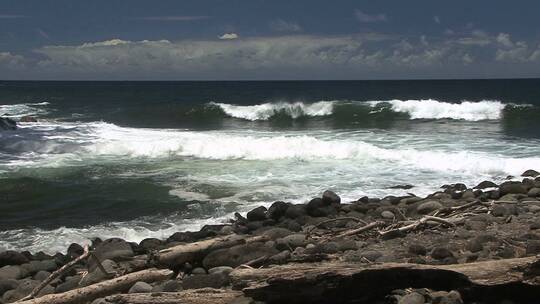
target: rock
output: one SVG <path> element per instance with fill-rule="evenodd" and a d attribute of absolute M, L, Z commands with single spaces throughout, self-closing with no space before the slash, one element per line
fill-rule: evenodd
<path fill-rule="evenodd" d="M 478 185 L 473 188 L 475 189 L 479 189 L 494 188 L 498 187 L 498 185 L 493 182 L 489 181 L 482 181 L 482 182 L 478 184 Z"/>
<path fill-rule="evenodd" d="M 526 254 L 529 255 L 540 254 L 540 240 L 528 240 L 527 243 L 526 250 Z"/>
<path fill-rule="evenodd" d="M 399 300 L 398 304 L 423 304 L 425 303 L 425 299 L 424 296 L 416 292 L 412 292 L 404 296 Z"/>
<path fill-rule="evenodd" d="M 288 204 L 282 201 L 275 201 L 269 208 L 267 212 L 267 217 L 275 220 L 279 220 L 281 217 L 285 216 L 285 214 L 289 206 Z"/>
<path fill-rule="evenodd" d="M 401 189 L 406 190 L 411 189 L 415 186 L 409 184 L 406 184 L 402 185 L 397 185 L 389 187 L 387 188 L 390 189 Z"/>
<path fill-rule="evenodd" d="M 0 280 L 11 279 L 17 279 L 15 280 L 21 279 L 27 276 L 28 275 L 28 271 L 27 271 L 23 268 L 21 266 L 13 265 L 10 265 L 0 268 Z"/>
<path fill-rule="evenodd" d="M 274 248 L 258 242 L 234 246 L 230 248 L 217 250 L 210 252 L 203 260 L 203 266 L 207 269 L 219 266 L 225 266 L 236 267 L 240 265 L 264 256 L 270 257 L 278 253 L 278 250 Z"/>
<path fill-rule="evenodd" d="M 540 174 L 539 172 L 531 169 L 529 170 L 527 170 L 520 176 L 525 177 L 534 177 L 532 178 L 539 176 Z"/>
<path fill-rule="evenodd" d="M 327 214 L 323 208 L 327 206 L 326 205 L 321 198 L 313 198 L 306 206 L 306 210 L 308 215 L 316 217 L 320 217 L 328 215 Z"/>
<path fill-rule="evenodd" d="M 493 216 L 498 217 L 503 217 L 507 215 L 508 215 L 508 211 L 506 207 L 502 205 L 496 205 L 493 207 L 492 214 Z"/>
<path fill-rule="evenodd" d="M 220 288 L 229 284 L 229 277 L 225 275 L 217 273 L 213 273 L 215 274 L 195 275 L 189 276 L 183 279 L 182 285 L 184 289 L 189 289 L 210 288 Z"/>
<path fill-rule="evenodd" d="M 430 254 L 432 258 L 439 260 L 442 260 L 449 257 L 453 257 L 454 256 L 452 252 L 446 248 L 444 247 L 435 247 Z"/>
<path fill-rule="evenodd" d="M 322 197 L 322 201 L 327 205 L 336 204 L 340 204 L 341 200 L 341 198 L 335 193 L 329 190 L 327 190 L 323 193 Z"/>
<path fill-rule="evenodd" d="M 408 252 L 412 254 L 419 255 L 426 255 L 427 253 L 427 249 L 423 246 L 419 244 L 411 244 L 408 249 Z"/>
<path fill-rule="evenodd" d="M 215 267 L 208 270 L 208 273 L 211 274 L 217 273 L 222 274 L 228 275 L 229 274 L 235 269 L 229 266 L 217 266 L 219 267 Z"/>
<path fill-rule="evenodd" d="M 71 243 L 73 244 L 70 244 L 67 250 L 67 256 L 71 258 L 69 259 L 73 259 L 83 254 L 84 252 L 84 248 L 80 245 L 76 243 Z"/>
<path fill-rule="evenodd" d="M 356 250 L 358 249 L 358 246 L 355 240 L 351 239 L 342 239 L 335 242 L 338 244 L 338 249 L 339 251 Z"/>
<path fill-rule="evenodd" d="M 94 255 L 101 261 L 107 260 L 111 260 L 113 261 L 128 257 L 133 257 L 134 253 L 132 248 L 129 243 L 122 239 L 118 238 L 111 238 L 104 241 L 97 245 L 94 251 Z M 89 271 L 93 271 L 95 269 L 96 265 L 95 259 L 89 259 Z"/>
<path fill-rule="evenodd" d="M 6 291 L 11 290 L 17 288 L 18 284 L 17 280 L 13 279 L 0 279 L 0 298 Z"/>
<path fill-rule="evenodd" d="M 284 237 L 293 233 L 293 232 L 285 228 L 277 227 L 276 228 L 272 228 L 265 231 L 263 234 L 264 235 L 273 240 Z"/>
<path fill-rule="evenodd" d="M 509 181 L 502 183 L 499 187 L 499 191 L 501 196 L 503 196 L 510 193 L 513 194 L 526 194 L 527 192 L 527 188 L 520 182 L 510 181 Z"/>
<path fill-rule="evenodd" d="M 160 249 L 160 248 L 163 244 L 163 241 L 156 238 L 145 238 L 147 239 L 143 239 L 139 244 L 139 247 L 145 251 L 146 252 L 147 252 Z"/>
<path fill-rule="evenodd" d="M 528 191 L 527 195 L 530 197 L 540 197 L 540 188 L 532 188 Z"/>
<path fill-rule="evenodd" d="M 200 267 L 197 267 L 193 269 L 191 273 L 193 275 L 198 275 L 207 274 L 206 270 L 204 268 Z"/>
<path fill-rule="evenodd" d="M 269 258 L 270 263 L 275 264 L 282 264 L 287 263 L 291 256 L 291 255 L 290 251 L 286 250 L 283 251 Z"/>
<path fill-rule="evenodd" d="M 400 204 L 406 205 L 410 205 L 420 201 L 422 200 L 422 198 L 414 196 L 412 197 L 410 197 L 404 198 L 400 200 Z"/>
<path fill-rule="evenodd" d="M 17 125 L 15 121 L 9 118 L 1 117 L 0 118 L 0 130 L 15 130 L 17 129 Z"/>
<path fill-rule="evenodd" d="M 304 234 L 292 234 L 276 240 L 276 247 L 278 250 L 282 250 L 291 249 L 293 250 L 298 247 L 304 247 L 306 244 L 306 235 Z"/>
<path fill-rule="evenodd" d="M 92 270 L 85 276 L 83 278 L 80 282 L 80 286 L 86 286 L 108 279 L 108 277 L 101 269 L 96 266 L 93 270 Z M 109 273 L 113 273 L 113 274 L 118 272 L 119 266 L 113 261 L 108 259 L 101 261 L 101 265 L 102 264 L 104 269 Z"/>
<path fill-rule="evenodd" d="M 0 252 L 0 267 L 2 267 L 8 265 L 19 265 L 30 262 L 29 261 L 29 259 L 24 255 L 18 252 L 9 250 L 8 251 Z"/>
<path fill-rule="evenodd" d="M 373 250 L 368 250 L 360 253 L 360 256 L 367 259 L 372 262 L 376 261 L 378 259 L 384 255 L 381 252 Z"/>
<path fill-rule="evenodd" d="M 421 203 L 417 208 L 417 212 L 420 214 L 428 214 L 432 212 L 440 209 L 443 207 L 441 203 L 437 201 L 426 201 L 428 202 Z"/>
<path fill-rule="evenodd" d="M 136 282 L 129 290 L 128 293 L 147 293 L 152 291 L 152 286 L 149 284 L 145 282 L 139 281 L 140 282 Z"/>
<path fill-rule="evenodd" d="M 183 286 L 182 285 L 179 281 L 175 280 L 167 280 L 160 285 L 161 289 L 161 291 L 166 292 L 174 292 L 183 290 Z"/>
<path fill-rule="evenodd" d="M 50 272 L 41 270 L 42 271 L 38 271 L 33 277 L 33 279 L 39 281 L 43 281 L 48 278 L 51 274 Z"/>
<path fill-rule="evenodd" d="M 485 222 L 473 220 L 465 220 L 465 227 L 469 230 L 480 231 L 484 231 L 487 227 L 487 223 Z"/>
<path fill-rule="evenodd" d="M 381 213 L 381 217 L 385 219 L 394 219 L 394 213 L 393 213 L 390 211 L 386 210 Z"/>
<path fill-rule="evenodd" d="M 294 205 L 290 204 L 285 213 L 285 217 L 292 219 L 295 219 L 302 216 L 306 214 L 306 207 L 305 205 L 297 204 Z"/>
<path fill-rule="evenodd" d="M 469 189 L 467 190 L 466 190 L 462 193 L 461 198 L 464 200 L 471 200 L 475 199 L 476 196 L 473 190 Z"/>
<path fill-rule="evenodd" d="M 21 265 L 21 267 L 25 269 L 29 274 L 34 274 L 40 271 L 47 271 L 51 272 L 57 269 L 58 267 L 55 260 L 53 259 L 52 259 L 50 260 L 34 261 L 30 261 L 29 263 Z"/>
<path fill-rule="evenodd" d="M 266 219 L 266 214 L 267 210 L 263 205 L 252 210 L 247 213 L 247 219 L 250 221 L 262 221 Z"/>
<path fill-rule="evenodd" d="M 80 275 L 76 275 L 74 276 L 69 276 L 65 278 L 64 282 L 58 285 L 55 290 L 56 293 L 60 293 L 68 291 L 74 289 L 78 287 L 82 277 Z"/>
<path fill-rule="evenodd" d="M 466 246 L 467 249 L 473 253 L 482 251 L 483 249 L 483 244 L 478 238 L 474 238 L 468 242 Z"/>

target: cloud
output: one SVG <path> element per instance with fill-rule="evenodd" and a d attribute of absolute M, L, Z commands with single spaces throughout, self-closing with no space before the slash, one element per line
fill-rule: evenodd
<path fill-rule="evenodd" d="M 278 32 L 300 32 L 303 30 L 302 27 L 295 23 L 286 21 L 281 19 L 279 19 L 272 21 L 269 25 L 271 30 Z"/>
<path fill-rule="evenodd" d="M 19 55 L 15 55 L 9 52 L 0 52 L 0 71 L 2 67 L 11 70 L 15 70 L 19 69 L 24 68 L 25 64 L 25 60 L 26 61 L 24 57 Z"/>
<path fill-rule="evenodd" d="M 28 18 L 28 16 L 22 15 L 16 15 L 4 14 L 0 14 L 0 19 L 15 19 Z"/>
<path fill-rule="evenodd" d="M 141 17 L 133 18 L 137 20 L 152 21 L 166 21 L 164 22 L 173 21 L 194 21 L 203 20 L 211 18 L 210 16 L 149 16 L 145 17 Z"/>
<path fill-rule="evenodd" d="M 235 33 L 226 33 L 218 37 L 219 39 L 224 40 L 231 40 L 239 38 L 239 36 Z"/>
<path fill-rule="evenodd" d="M 365 23 L 383 22 L 387 22 L 388 20 L 386 14 L 375 14 L 371 15 L 364 12 L 360 10 L 356 9 L 354 13 L 355 16 L 358 21 Z"/>
<path fill-rule="evenodd" d="M 441 22 L 440 17 L 438 16 L 434 16 L 433 19 L 435 23 L 440 24 Z"/>

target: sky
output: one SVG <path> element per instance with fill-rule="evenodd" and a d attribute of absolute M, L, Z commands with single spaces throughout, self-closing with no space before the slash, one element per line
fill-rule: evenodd
<path fill-rule="evenodd" d="M 540 77 L 540 1 L 464 0 L 445 1 L 429 0 L 336 0 L 332 1 L 304 0 L 83 0 L 0 0 L 0 80 L 159 80 L 376 79 L 495 78 Z"/>

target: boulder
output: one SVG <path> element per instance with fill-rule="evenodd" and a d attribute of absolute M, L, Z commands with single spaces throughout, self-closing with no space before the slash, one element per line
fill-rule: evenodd
<path fill-rule="evenodd" d="M 34 274 L 40 271 L 46 271 L 50 272 L 55 271 L 58 267 L 55 260 L 51 259 L 49 260 L 35 261 L 31 261 L 27 263 L 20 266 L 25 269 L 29 274 Z"/>
<path fill-rule="evenodd" d="M 436 201 L 427 201 L 418 205 L 416 209 L 419 214 L 428 214 L 434 211 L 441 209 L 443 206 L 440 202 Z"/>
<path fill-rule="evenodd" d="M 89 271 L 89 273 L 85 276 L 83 278 L 80 282 L 80 286 L 86 286 L 108 279 L 108 277 L 99 267 L 95 266 L 93 270 Z M 112 260 L 107 259 L 102 261 L 103 268 L 109 273 L 113 274 L 118 272 L 119 266 Z"/>
<path fill-rule="evenodd" d="M 215 267 L 208 270 L 208 273 L 211 274 L 218 273 L 226 275 L 230 274 L 230 273 L 235 269 L 229 266 L 217 266 L 219 267 Z"/>
<path fill-rule="evenodd" d="M 540 175 L 540 173 L 539 172 L 535 170 L 530 169 L 523 172 L 524 173 L 520 176 L 525 177 L 532 177 L 534 178 Z"/>
<path fill-rule="evenodd" d="M 498 185 L 491 181 L 483 181 L 478 184 L 478 185 L 473 188 L 476 189 L 480 189 L 480 190 L 488 188 L 494 188 L 498 187 Z"/>
<path fill-rule="evenodd" d="M 412 292 L 408 294 L 407 294 L 401 298 L 398 302 L 398 304 L 423 304 L 425 303 L 425 299 L 424 296 L 416 292 Z"/>
<path fill-rule="evenodd" d="M 267 207 L 266 209 L 263 205 L 252 210 L 247 213 L 247 219 L 250 221 L 262 221 L 266 219 L 267 217 L 266 218 Z"/>
<path fill-rule="evenodd" d="M 203 259 L 203 266 L 207 269 L 219 266 L 226 266 L 235 267 L 264 256 L 270 257 L 278 253 L 278 250 L 263 243 L 257 242 L 247 244 L 234 246 L 230 248 L 217 250 L 210 253 Z"/>
<path fill-rule="evenodd" d="M 272 204 L 268 209 L 267 213 L 267 217 L 271 219 L 278 220 L 285 215 L 286 212 L 289 207 L 290 206 L 286 203 L 281 201 L 277 201 Z"/>
<path fill-rule="evenodd" d="M 408 252 L 412 254 L 418 255 L 422 255 L 422 256 L 427 254 L 427 249 L 423 246 L 419 244 L 411 244 L 408 249 Z"/>
<path fill-rule="evenodd" d="M 326 216 L 328 214 L 322 209 L 328 205 L 320 198 L 313 198 L 306 206 L 306 210 L 308 215 L 316 217 Z"/>
<path fill-rule="evenodd" d="M 51 273 L 47 271 L 42 270 L 38 272 L 33 276 L 33 279 L 39 281 L 43 281 L 48 278 L 51 274 Z"/>
<path fill-rule="evenodd" d="M 29 260 L 26 256 L 21 253 L 15 251 L 7 250 L 9 251 L 0 252 L 0 267 L 2 267 L 8 265 L 19 265 L 30 262 L 29 261 Z"/>
<path fill-rule="evenodd" d="M 15 121 L 9 118 L 4 117 L 0 117 L 0 130 L 15 130 L 17 129 L 17 125 Z"/>
<path fill-rule="evenodd" d="M 134 253 L 132 248 L 130 244 L 124 240 L 119 238 L 111 238 L 104 241 L 97 245 L 94 251 L 94 254 L 100 261 L 109 260 L 117 261 L 123 258 L 133 257 Z M 89 271 L 93 271 L 96 267 L 95 259 L 89 259 Z"/>
<path fill-rule="evenodd" d="M 282 250 L 291 249 L 293 250 L 298 247 L 304 247 L 306 244 L 306 235 L 304 234 L 292 234 L 276 240 L 276 247 L 278 250 Z"/>
<path fill-rule="evenodd" d="M 510 193 L 511 194 L 526 194 L 527 192 L 527 188 L 520 182 L 510 181 L 509 181 L 502 183 L 499 187 L 499 191 L 501 196 L 503 196 Z"/>
<path fill-rule="evenodd" d="M 67 250 L 67 256 L 71 259 L 73 259 L 83 254 L 84 252 L 84 248 L 80 245 L 76 243 L 71 243 L 73 244 L 70 244 Z"/>
<path fill-rule="evenodd" d="M 454 256 L 452 252 L 448 249 L 444 247 L 435 247 L 431 252 L 431 257 L 438 260 L 442 260 Z"/>
<path fill-rule="evenodd" d="M 0 296 L 4 294 L 6 291 L 11 290 L 17 288 L 18 284 L 17 280 L 13 279 L 0 279 Z"/>
<path fill-rule="evenodd" d="M 64 279 L 64 282 L 58 285 L 55 290 L 56 293 L 60 293 L 68 291 L 74 289 L 78 287 L 81 280 L 81 275 L 76 275 L 74 276 L 69 276 Z"/>
<path fill-rule="evenodd" d="M 143 239 L 139 244 L 139 247 L 144 251 L 146 252 L 154 250 L 158 250 L 163 245 L 163 241 L 156 238 L 145 238 L 147 239 Z"/>
<path fill-rule="evenodd" d="M 297 204 L 290 204 L 285 213 L 285 217 L 292 219 L 295 219 L 302 216 L 306 214 L 306 207 L 305 205 Z"/>
<path fill-rule="evenodd" d="M 528 240 L 527 242 L 526 249 L 526 253 L 527 255 L 531 255 L 540 254 L 540 240 Z"/>
<path fill-rule="evenodd" d="M 23 268 L 21 266 L 13 265 L 9 265 L 0 268 L 0 280 L 7 279 L 17 279 L 15 280 L 21 279 L 27 276 L 28 275 L 28 271 L 27 271 Z"/>
<path fill-rule="evenodd" d="M 152 286 L 146 282 L 140 281 L 138 282 L 137 282 L 129 289 L 128 293 L 147 293 L 152 291 Z"/>
<path fill-rule="evenodd" d="M 322 201 L 327 205 L 334 204 L 340 204 L 341 200 L 341 198 L 335 193 L 329 190 L 327 190 L 323 193 L 322 197 Z"/>
<path fill-rule="evenodd" d="M 540 195 L 540 188 L 532 188 L 528 191 L 527 195 L 530 197 L 539 197 Z"/>
<path fill-rule="evenodd" d="M 394 213 L 393 213 L 390 211 L 386 210 L 381 213 L 381 217 L 385 219 L 394 219 Z"/>

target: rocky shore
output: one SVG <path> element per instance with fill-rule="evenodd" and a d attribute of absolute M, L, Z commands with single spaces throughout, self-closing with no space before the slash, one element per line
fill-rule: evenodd
<path fill-rule="evenodd" d="M 428 303 L 452 304 L 467 303 L 538 303 L 540 299 L 540 261 L 536 258 L 540 253 L 540 173 L 528 169 L 520 179 L 497 184 L 487 181 L 470 188 L 463 184 L 444 185 L 441 190 L 426 197 L 412 195 L 377 198 L 364 197 L 352 202 L 342 202 L 337 194 L 327 191 L 305 204 L 273 203 L 270 208 L 259 207 L 222 225 L 209 225 L 196 232 L 177 232 L 165 240 L 147 239 L 135 244 L 121 239 L 93 240 L 90 246 L 71 244 L 65 253 L 49 254 L 8 251 L 0 252 L 0 303 L 89 303 L 96 304 L 129 303 L 400 303 L 405 304 Z"/>

